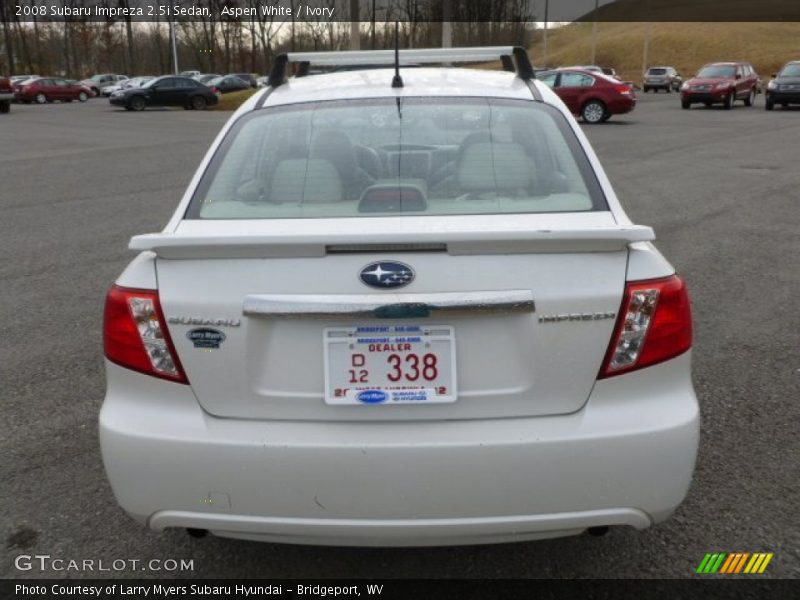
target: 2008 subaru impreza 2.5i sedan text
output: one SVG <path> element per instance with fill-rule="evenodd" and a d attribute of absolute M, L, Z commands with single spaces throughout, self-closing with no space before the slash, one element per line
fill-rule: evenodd
<path fill-rule="evenodd" d="M 691 481 L 698 442 L 698 408 L 690 376 L 691 314 L 685 283 L 652 244 L 653 230 L 630 223 L 585 135 L 559 98 L 534 78 L 524 50 L 494 48 L 400 51 L 398 72 L 383 67 L 284 79 L 287 59 L 306 71 L 309 63 L 392 64 L 393 52 L 320 53 L 279 56 L 267 88 L 236 111 L 213 143 L 164 232 L 133 237 L 130 247 L 140 252 L 108 291 L 104 325 L 107 391 L 99 422 L 104 465 L 118 502 L 129 515 L 155 530 L 173 527 L 207 530 L 220 536 L 294 543 L 378 546 L 465 544 L 516 541 L 576 534 L 590 528 L 623 525 L 643 529 L 666 519 L 684 499 Z M 477 60 L 493 52 L 516 73 L 420 66 L 437 61 Z"/>

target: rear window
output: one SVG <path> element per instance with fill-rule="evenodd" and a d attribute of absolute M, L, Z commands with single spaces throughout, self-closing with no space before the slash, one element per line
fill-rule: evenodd
<path fill-rule="evenodd" d="M 529 101 L 481 98 L 382 98 L 347 102 L 331 101 L 261 109 L 244 116 L 232 127 L 204 174 L 187 211 L 186 218 L 215 219 L 303 218 L 415 215 L 450 215 L 559 212 L 608 210 L 591 166 L 564 116 L 553 107 Z"/>
<path fill-rule="evenodd" d="M 664 68 L 653 68 L 648 71 L 649 76 L 650 75 L 665 75 L 668 71 Z"/>

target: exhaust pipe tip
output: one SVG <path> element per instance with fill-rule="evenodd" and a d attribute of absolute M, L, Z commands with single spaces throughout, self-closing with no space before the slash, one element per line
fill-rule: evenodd
<path fill-rule="evenodd" d="M 594 537 L 601 537 L 605 535 L 609 532 L 609 526 L 596 526 L 594 527 L 589 527 L 587 530 L 588 534 Z"/>
<path fill-rule="evenodd" d="M 186 531 L 189 536 L 195 538 L 202 538 L 208 536 L 208 530 L 204 529 L 191 528 L 187 528 Z"/>

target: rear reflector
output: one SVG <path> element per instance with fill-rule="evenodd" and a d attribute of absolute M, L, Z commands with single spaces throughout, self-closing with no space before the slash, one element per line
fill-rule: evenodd
<path fill-rule="evenodd" d="M 176 354 L 168 332 L 160 305 L 157 291 L 132 289 L 114 286 L 107 293 L 104 315 L 104 355 L 111 361 L 124 367 L 154 376 L 182 383 L 188 383 Z"/>
<path fill-rule="evenodd" d="M 605 378 L 649 366 L 677 356 L 690 349 L 692 342 L 692 327 L 690 303 L 686 286 L 681 278 L 676 275 L 667 278 L 632 282 L 627 284 L 616 326 L 598 378 Z"/>

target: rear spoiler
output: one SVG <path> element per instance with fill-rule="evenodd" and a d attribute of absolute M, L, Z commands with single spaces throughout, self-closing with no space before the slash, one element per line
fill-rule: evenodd
<path fill-rule="evenodd" d="M 133 237 L 128 248 L 137 251 L 152 251 L 160 257 L 168 259 L 315 257 L 335 252 L 359 253 L 426 251 L 445 251 L 452 255 L 541 253 L 608 252 L 623 250 L 631 243 L 653 241 L 655 237 L 652 227 L 631 225 L 627 226 L 499 232 L 495 231 L 435 231 L 393 236 L 382 233 L 331 233 L 324 236 L 316 234 L 301 235 L 295 234 L 287 235 L 278 233 L 233 235 L 162 233 L 146 234 Z"/>

